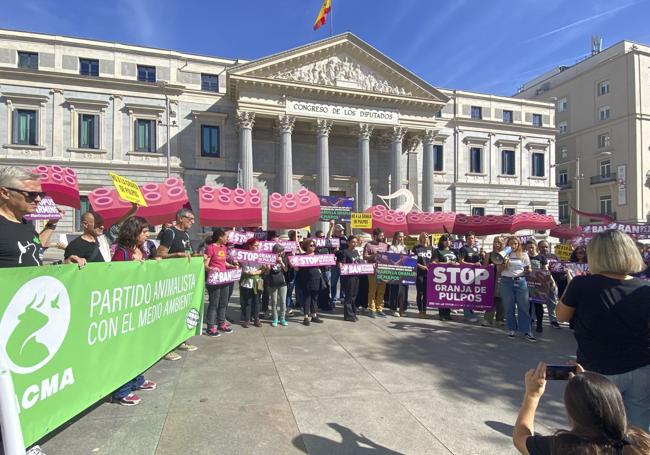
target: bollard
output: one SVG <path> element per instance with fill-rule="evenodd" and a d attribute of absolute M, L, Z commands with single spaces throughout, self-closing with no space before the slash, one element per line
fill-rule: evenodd
<path fill-rule="evenodd" d="M 26 455 L 15 395 L 11 375 L 4 357 L 0 352 L 0 423 L 2 427 L 2 437 L 5 455 Z"/>

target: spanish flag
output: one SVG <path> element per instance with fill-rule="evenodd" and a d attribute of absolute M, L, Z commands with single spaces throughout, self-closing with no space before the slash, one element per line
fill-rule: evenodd
<path fill-rule="evenodd" d="M 314 31 L 321 27 L 322 25 L 326 24 L 327 15 L 331 12 L 331 0 L 324 0 L 321 8 L 315 22 L 313 26 Z"/>

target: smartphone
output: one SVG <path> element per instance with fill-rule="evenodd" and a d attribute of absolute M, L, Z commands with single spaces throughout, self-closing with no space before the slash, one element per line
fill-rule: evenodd
<path fill-rule="evenodd" d="M 566 380 L 570 379 L 570 373 L 577 374 L 577 365 L 546 365 L 546 380 Z"/>

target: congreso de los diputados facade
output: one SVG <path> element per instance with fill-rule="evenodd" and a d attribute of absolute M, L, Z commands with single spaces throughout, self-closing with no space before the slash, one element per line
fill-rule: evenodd
<path fill-rule="evenodd" d="M 481 215 L 537 211 L 558 217 L 557 189 L 554 176 L 555 135 L 554 104 L 434 87 L 351 33 L 345 33 L 255 60 L 236 60 L 123 44 L 27 32 L 0 30 L 0 163 L 28 167 L 56 164 L 72 167 L 78 172 L 83 210 L 68 211 L 60 231 L 79 232 L 81 212 L 88 207 L 87 193 L 98 186 L 111 186 L 110 171 L 143 183 L 164 181 L 169 174 L 183 178 L 193 207 L 197 207 L 197 189 L 203 185 L 251 188 L 258 187 L 265 199 L 272 192 L 287 193 L 305 187 L 319 194 L 354 196 L 358 211 L 380 202 L 378 197 L 406 187 L 413 193 L 417 207 L 424 211 L 439 210 Z"/>

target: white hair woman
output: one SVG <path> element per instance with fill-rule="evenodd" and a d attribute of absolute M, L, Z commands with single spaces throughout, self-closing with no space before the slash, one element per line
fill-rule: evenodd
<path fill-rule="evenodd" d="M 577 360 L 585 369 L 605 375 L 619 386 L 630 422 L 650 432 L 650 283 L 630 276 L 644 269 L 645 264 L 634 242 L 628 235 L 616 230 L 609 230 L 595 235 L 586 248 L 590 274 L 572 278 L 557 307 L 558 321 L 565 322 L 573 319 L 575 337 L 578 345 Z"/>

